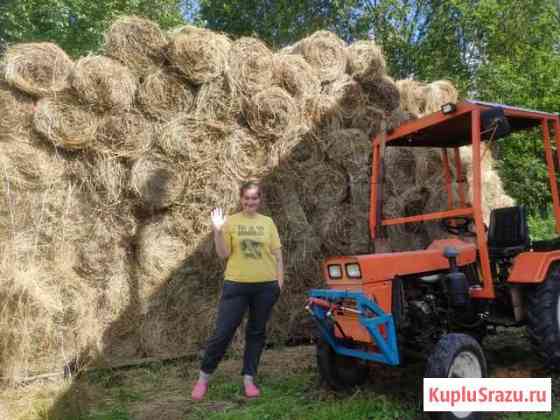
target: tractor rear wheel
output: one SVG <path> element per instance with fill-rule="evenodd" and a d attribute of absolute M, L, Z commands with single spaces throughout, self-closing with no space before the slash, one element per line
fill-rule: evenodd
<path fill-rule="evenodd" d="M 560 265 L 556 265 L 555 267 L 551 268 L 544 282 L 540 284 L 530 291 L 528 295 L 528 318 L 527 329 L 530 341 L 539 355 L 544 361 L 547 367 L 555 369 L 560 369 Z"/>
<path fill-rule="evenodd" d="M 427 378 L 482 378 L 487 376 L 487 364 L 483 351 L 476 339 L 466 334 L 452 333 L 443 336 L 436 345 L 431 355 L 428 359 L 424 377 Z M 456 420 L 460 419 L 477 420 L 482 419 L 482 414 L 477 412 L 440 412 L 431 414 L 432 418 L 440 420 Z"/>
<path fill-rule="evenodd" d="M 338 355 L 326 340 L 319 336 L 316 347 L 317 353 L 317 362 L 321 378 L 325 381 L 328 386 L 334 390 L 341 391 L 361 385 L 367 380 L 368 374 L 368 366 L 366 362 L 356 358 Z"/>

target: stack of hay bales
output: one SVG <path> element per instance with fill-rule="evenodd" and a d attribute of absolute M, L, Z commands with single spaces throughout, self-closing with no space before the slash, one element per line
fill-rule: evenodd
<path fill-rule="evenodd" d="M 0 373 L 13 378 L 74 360 L 83 364 L 96 355 L 109 360 L 142 356 L 171 356 L 198 350 L 212 329 L 224 265 L 214 254 L 209 215 L 213 207 L 223 207 L 228 214 L 238 209 L 238 186 L 250 177 L 261 180 L 265 196 L 264 213 L 274 217 L 282 237 L 286 267 L 286 286 L 271 327 L 272 338 L 281 341 L 303 334 L 301 308 L 306 290 L 322 283 L 319 263 L 326 255 L 364 253 L 372 251 L 368 235 L 369 177 L 372 137 L 383 125 L 394 126 L 402 120 L 397 84 L 386 74 L 384 57 L 374 41 L 360 41 L 349 46 L 333 34 L 322 30 L 276 53 L 259 40 L 247 37 L 233 40 L 223 34 L 188 26 L 165 33 L 154 23 L 134 16 L 117 19 L 106 33 L 103 52 L 74 61 L 53 44 L 23 44 L 10 47 L 5 55 L 0 91 L 0 109 L 5 117 L 0 123 L 2 256 L 0 282 L 1 300 L 9 303 L 0 309 Z M 410 184 L 415 181 L 403 177 L 401 184 Z"/>

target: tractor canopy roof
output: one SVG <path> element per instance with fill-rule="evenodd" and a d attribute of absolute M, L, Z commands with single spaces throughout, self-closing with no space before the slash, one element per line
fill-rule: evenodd
<path fill-rule="evenodd" d="M 506 136 L 513 132 L 525 130 L 539 126 L 546 120 L 554 120 L 558 118 L 558 114 L 536 111 L 499 104 L 470 100 L 465 100 L 455 105 L 446 113 L 439 111 L 416 120 L 407 121 L 387 136 L 386 146 L 429 147 L 458 147 L 471 144 L 471 120 L 473 111 L 480 110 L 481 141 L 495 139 Z"/>

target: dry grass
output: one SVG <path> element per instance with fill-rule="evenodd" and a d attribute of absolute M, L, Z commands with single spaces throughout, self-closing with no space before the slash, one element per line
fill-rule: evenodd
<path fill-rule="evenodd" d="M 250 97 L 271 86 L 273 78 L 273 54 L 267 46 L 261 41 L 257 39 L 249 37 L 241 37 L 233 42 L 229 57 L 229 69 L 233 79 L 237 85 L 237 89 L 245 96 Z"/>
<path fill-rule="evenodd" d="M 325 89 L 324 89 L 327 94 L 336 100 L 337 104 L 344 119 L 351 121 L 358 115 L 362 113 L 367 103 L 367 98 L 361 84 L 356 81 L 349 76 L 345 75 L 344 76 L 327 85 Z"/>
<path fill-rule="evenodd" d="M 329 82 L 337 79 L 346 71 L 347 63 L 346 44 L 332 32 L 326 31 L 318 31 L 304 39 L 294 48 L 294 52 L 302 54 L 308 62 L 314 69 L 321 82 Z"/>
<path fill-rule="evenodd" d="M 373 40 L 361 40 L 353 43 L 347 49 L 349 74 L 358 80 L 365 83 L 374 83 L 385 74 L 386 66 L 385 60 L 381 49 Z"/>
<path fill-rule="evenodd" d="M 321 85 L 320 81 L 314 73 L 312 68 L 303 57 L 299 55 L 283 54 L 275 54 L 272 62 L 274 82 L 280 87 L 284 89 L 293 96 L 297 98 L 303 98 L 315 95 L 320 93 Z"/>
<path fill-rule="evenodd" d="M 53 94 L 68 88 L 69 84 L 69 76 L 71 72 L 73 64 L 71 60 L 64 51 L 54 44 L 50 43 L 25 43 L 13 45 L 7 49 L 4 58 L 4 76 L 6 81 L 14 87 L 33 96 L 40 97 Z"/>
<path fill-rule="evenodd" d="M 228 73 L 210 82 L 201 85 L 196 98 L 195 108 L 193 113 L 197 118 L 223 122 L 226 121 L 236 120 L 241 114 L 241 99 L 234 82 Z"/>
<path fill-rule="evenodd" d="M 95 145 L 95 149 L 103 153 L 110 154 L 114 156 L 134 159 L 141 156 L 150 150 L 153 143 L 153 139 L 156 131 L 154 124 L 144 118 L 142 114 L 135 112 L 130 112 L 118 115 L 106 115 L 100 122 L 97 132 Z"/>
<path fill-rule="evenodd" d="M 128 68 L 121 64 L 107 57 L 99 56 L 88 56 L 79 59 L 74 67 L 70 77 L 72 87 L 77 93 L 81 101 L 97 108 L 101 111 L 121 112 L 130 110 L 137 87 L 137 82 L 135 78 Z"/>
<path fill-rule="evenodd" d="M 7 83 L 0 81 L 0 114 L 2 117 L 0 120 L 0 140 L 12 136 L 17 136 L 28 135 L 32 127 L 33 110 L 34 104 L 32 98 L 25 94 L 20 92 L 15 89 L 10 87 Z"/>
<path fill-rule="evenodd" d="M 398 87 L 392 78 L 388 76 L 384 76 L 374 81 L 364 84 L 364 89 L 368 97 L 368 103 L 381 109 L 388 113 L 392 112 L 399 107 L 400 101 L 400 95 Z"/>

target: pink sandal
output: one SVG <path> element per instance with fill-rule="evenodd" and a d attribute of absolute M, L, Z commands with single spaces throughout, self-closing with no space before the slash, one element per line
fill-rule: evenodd
<path fill-rule="evenodd" d="M 244 389 L 246 397 L 251 398 L 258 398 L 260 395 L 260 391 L 258 387 L 253 383 L 245 383 L 244 385 Z"/>
<path fill-rule="evenodd" d="M 197 401 L 199 401 L 203 399 L 206 394 L 208 390 L 208 384 L 209 383 L 198 380 L 200 381 L 197 381 L 193 388 L 191 395 L 192 400 Z"/>

